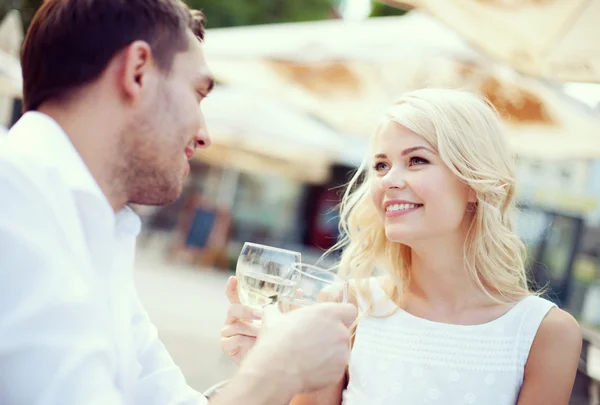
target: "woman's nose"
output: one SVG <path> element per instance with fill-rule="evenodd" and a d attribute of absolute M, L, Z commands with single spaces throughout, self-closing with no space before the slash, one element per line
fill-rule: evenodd
<path fill-rule="evenodd" d="M 384 190 L 397 189 L 402 189 L 406 187 L 406 183 L 404 175 L 405 174 L 398 170 L 390 170 L 384 177 L 382 183 Z"/>

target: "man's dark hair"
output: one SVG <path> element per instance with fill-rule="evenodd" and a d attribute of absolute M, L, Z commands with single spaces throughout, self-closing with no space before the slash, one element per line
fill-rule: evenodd
<path fill-rule="evenodd" d="M 102 73 L 115 54 L 136 40 L 142 40 L 149 43 L 159 68 L 167 72 L 171 69 L 175 53 L 187 50 L 189 46 L 187 32 L 188 28 L 202 41 L 204 37 L 203 14 L 198 11 L 192 11 L 180 0 L 46 0 L 33 18 L 22 47 L 23 111 L 36 110 L 44 101 L 65 97 L 70 92 L 97 79 Z"/>

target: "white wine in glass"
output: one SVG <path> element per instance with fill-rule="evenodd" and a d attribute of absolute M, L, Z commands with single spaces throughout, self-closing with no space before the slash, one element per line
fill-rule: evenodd
<path fill-rule="evenodd" d="M 300 263 L 291 265 L 298 275 L 294 277 L 295 282 L 293 288 L 287 289 L 281 293 L 278 301 L 281 312 L 289 312 L 296 309 L 322 302 L 334 302 L 345 303 L 348 299 L 348 283 L 332 271 L 316 266 Z"/>
<path fill-rule="evenodd" d="M 236 274 L 238 281 L 238 293 L 241 303 L 256 309 L 261 309 L 265 306 L 276 303 L 281 294 L 285 294 L 294 289 L 296 281 L 300 276 L 293 266 L 301 263 L 301 253 L 247 242 L 246 241 L 238 258 L 236 269 Z"/>

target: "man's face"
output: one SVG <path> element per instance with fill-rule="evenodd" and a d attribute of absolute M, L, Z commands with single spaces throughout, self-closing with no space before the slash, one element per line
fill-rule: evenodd
<path fill-rule="evenodd" d="M 129 202 L 146 205 L 163 205 L 171 203 L 181 195 L 183 181 L 190 171 L 189 161 L 196 147 L 207 147 L 211 143 L 200 108 L 200 102 L 212 90 L 213 82 L 204 58 L 202 43 L 189 32 L 189 49 L 175 55 L 171 71 L 167 74 L 156 70 L 153 81 L 123 138 L 125 157 L 124 167 Z"/>

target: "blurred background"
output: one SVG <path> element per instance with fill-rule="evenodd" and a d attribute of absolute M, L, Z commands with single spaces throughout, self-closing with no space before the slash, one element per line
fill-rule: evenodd
<path fill-rule="evenodd" d="M 586 339 L 572 404 L 600 404 L 600 357 L 597 352 L 600 347 L 600 115 L 600 0 L 385 0 L 187 0 L 191 7 L 203 10 L 207 16 L 206 57 L 218 83 L 203 107 L 214 146 L 196 155 L 181 199 L 165 208 L 134 207 L 145 223 L 140 240 L 136 278 L 141 296 L 164 341 L 194 388 L 201 390 L 228 377 L 235 367 L 219 353 L 218 340 L 227 305 L 223 291 L 226 280 L 233 272 L 243 242 L 250 241 L 300 251 L 304 261 L 313 262 L 338 239 L 337 207 L 344 185 L 361 160 L 369 137 L 385 107 L 403 91 L 430 86 L 466 88 L 483 92 L 500 112 L 518 162 L 518 231 L 527 244 L 532 285 L 549 287 L 547 296 L 579 319 Z M 21 79 L 19 53 L 25 30 L 41 0 L 0 0 L 0 137 L 21 116 Z"/>

